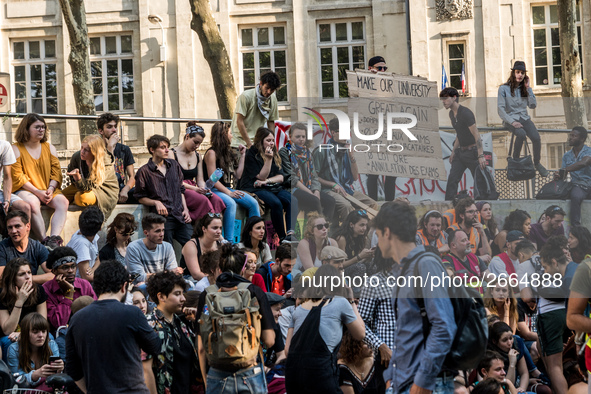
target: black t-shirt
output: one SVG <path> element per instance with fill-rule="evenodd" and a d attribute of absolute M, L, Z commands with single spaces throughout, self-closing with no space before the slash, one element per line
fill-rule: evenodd
<path fill-rule="evenodd" d="M 459 144 L 463 147 L 472 145 L 476 143 L 474 137 L 470 131 L 469 127 L 475 124 L 475 118 L 473 112 L 469 109 L 461 105 L 460 105 L 458 109 L 457 116 L 455 116 L 452 110 L 449 111 L 449 115 L 452 125 L 456 131 Z"/>
<path fill-rule="evenodd" d="M 194 353 L 193 350 L 193 345 L 183 333 L 181 329 L 180 318 L 174 318 L 177 333 L 179 333 L 179 341 L 172 340 L 173 350 L 174 364 L 180 367 L 174 368 L 172 372 L 172 379 L 173 383 L 171 389 L 171 394 L 185 394 L 188 392 L 191 385 L 191 373 L 193 362 Z"/>
<path fill-rule="evenodd" d="M 370 371 L 370 372 L 363 381 L 358 378 L 349 368 L 349 367 L 343 364 L 339 364 L 339 386 L 348 386 L 353 388 L 354 393 L 373 394 L 383 393 L 385 390 L 385 384 L 383 379 L 378 374 L 374 365 Z"/>
<path fill-rule="evenodd" d="M 273 186 L 267 186 L 255 188 L 254 184 L 257 179 L 257 177 L 264 165 L 264 160 L 259 153 L 257 147 L 253 145 L 246 152 L 244 168 L 242 176 L 239 182 L 239 189 L 253 193 L 260 190 L 267 190 L 277 194 L 283 188 L 280 184 Z M 267 179 L 275 176 L 279 174 L 284 175 L 282 168 L 278 167 L 274 160 L 272 160 L 271 168 L 269 173 Z"/>
<path fill-rule="evenodd" d="M 19 325 L 22 320 L 26 315 L 30 313 L 37 312 L 37 306 L 44 303 L 47 299 L 47 295 L 42 285 L 35 284 L 37 291 L 37 298 L 35 303 L 29 306 L 23 306 L 19 320 Z M 6 304 L 2 301 L 0 301 L 0 310 L 7 310 L 10 312 L 12 311 L 14 306 L 10 306 Z M 4 333 L 4 335 L 8 335 L 11 333 Z"/>
<path fill-rule="evenodd" d="M 135 160 L 131 151 L 129 147 L 120 143 L 117 143 L 114 149 L 113 154 L 115 156 L 114 165 L 115 172 L 118 180 L 120 190 L 125 186 L 126 182 L 126 175 L 125 171 L 126 167 L 135 163 Z"/>
<path fill-rule="evenodd" d="M 66 337 L 66 373 L 76 381 L 85 378 L 88 394 L 99 393 L 117 394 L 121 393 L 150 394 L 145 384 L 140 349 L 151 355 L 158 355 L 161 350 L 161 341 L 157 333 L 148 323 L 146 318 L 138 307 L 123 304 L 116 300 L 97 300 L 90 305 L 78 312 L 72 317 Z"/>
<path fill-rule="evenodd" d="M 24 253 L 20 253 L 14 246 L 11 239 L 7 238 L 0 242 L 0 265 L 5 267 L 8 262 L 16 258 L 23 258 L 30 263 L 32 274 L 36 275 L 40 266 L 47 261 L 49 250 L 38 241 L 29 238 L 27 248 Z"/>

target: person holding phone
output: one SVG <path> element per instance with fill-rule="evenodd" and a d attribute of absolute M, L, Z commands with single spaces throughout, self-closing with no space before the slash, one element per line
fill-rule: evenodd
<path fill-rule="evenodd" d="M 515 143 L 513 151 L 513 158 L 518 159 L 520 155 L 523 143 L 528 136 L 532 142 L 533 148 L 533 159 L 536 169 L 543 178 L 549 174 L 545 167 L 540 163 L 541 153 L 541 141 L 539 133 L 527 112 L 528 107 L 532 109 L 536 109 L 537 103 L 536 98 L 530 85 L 530 81 L 527 75 L 526 64 L 522 61 L 516 61 L 511 71 L 510 77 L 507 82 L 499 87 L 498 92 L 498 113 L 502 120 L 504 127 L 515 135 Z"/>
<path fill-rule="evenodd" d="M 64 362 L 60 358 L 58 347 L 55 341 L 49 338 L 49 322 L 40 314 L 35 312 L 27 315 L 21 322 L 21 334 L 18 341 L 9 346 L 7 363 L 12 373 L 18 373 L 25 376 L 26 382 L 34 386 L 38 386 L 44 383 L 45 379 L 53 374 L 60 373 L 64 370 Z"/>

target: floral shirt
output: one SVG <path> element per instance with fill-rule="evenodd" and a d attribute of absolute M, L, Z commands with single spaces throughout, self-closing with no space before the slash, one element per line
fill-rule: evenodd
<path fill-rule="evenodd" d="M 195 357 L 193 359 L 192 376 L 200 377 L 199 372 L 198 359 L 195 346 L 195 335 L 191 329 L 182 319 L 174 314 L 172 324 L 166 321 L 163 314 L 159 309 L 155 308 L 153 312 L 147 315 L 148 324 L 158 333 L 162 341 L 162 346 L 160 354 L 155 358 L 152 366 L 155 378 L 157 390 L 159 394 L 168 394 L 172 392 L 173 380 L 173 371 L 175 367 L 174 358 L 174 346 L 173 341 L 179 341 L 183 334 L 190 343 Z M 151 357 L 142 351 L 142 360 L 146 360 Z"/>

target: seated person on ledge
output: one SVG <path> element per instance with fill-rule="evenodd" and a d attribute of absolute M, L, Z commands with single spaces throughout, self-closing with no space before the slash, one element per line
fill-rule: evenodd
<path fill-rule="evenodd" d="M 63 192 L 70 202 L 82 207 L 96 205 L 100 208 L 104 215 L 104 219 L 107 220 L 118 202 L 119 196 L 119 190 L 116 176 L 112 165 L 113 159 L 111 154 L 107 152 L 101 137 L 97 135 L 90 135 L 85 138 L 81 145 L 81 150 L 75 153 L 71 158 L 67 173 L 70 177 L 72 182 Z"/>
<path fill-rule="evenodd" d="M 141 204 L 145 205 L 153 212 L 166 217 L 165 226 L 164 241 L 172 243 L 175 238 L 182 247 L 191 237 L 192 231 L 190 214 L 186 204 L 182 168 L 177 161 L 168 158 L 170 142 L 167 137 L 160 135 L 154 135 L 147 140 L 147 148 L 152 156 L 146 164 L 139 168 L 136 177 L 135 196 Z"/>

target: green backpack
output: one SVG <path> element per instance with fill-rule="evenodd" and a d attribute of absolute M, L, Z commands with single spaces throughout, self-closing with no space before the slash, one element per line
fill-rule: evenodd
<path fill-rule="evenodd" d="M 243 369 L 251 366 L 259 353 L 261 330 L 261 317 L 258 299 L 252 297 L 248 287 L 251 283 L 241 283 L 236 287 L 227 289 L 212 285 L 206 289 L 205 306 L 204 310 L 199 321 L 200 327 L 200 332 L 207 359 L 209 365 L 220 369 L 232 368 Z"/>

